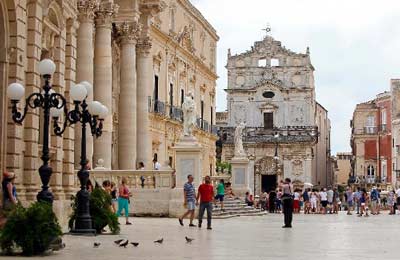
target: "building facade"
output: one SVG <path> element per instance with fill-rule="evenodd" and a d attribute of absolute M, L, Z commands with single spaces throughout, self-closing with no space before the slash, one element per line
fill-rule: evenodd
<path fill-rule="evenodd" d="M 254 189 L 256 194 L 269 190 L 277 186 L 278 182 L 284 178 L 290 177 L 296 185 L 301 186 L 305 183 L 311 183 L 317 180 L 315 169 L 320 167 L 326 169 L 326 161 L 321 160 L 322 166 L 313 161 L 316 157 L 316 146 L 320 136 L 326 137 L 326 133 L 320 133 L 318 126 L 326 123 L 324 131 L 330 130 L 326 115 L 322 115 L 320 121 L 316 122 L 317 104 L 315 100 L 314 69 L 310 60 L 310 54 L 308 48 L 305 54 L 293 52 L 282 46 L 281 42 L 268 35 L 261 41 L 256 41 L 251 50 L 233 56 L 228 49 L 227 66 L 228 73 L 227 102 L 227 112 L 220 112 L 217 116 L 217 123 L 220 128 L 220 133 L 222 144 L 221 160 L 228 161 L 234 156 L 234 131 L 237 125 L 242 122 L 246 124 L 243 140 L 243 145 L 250 160 L 250 164 L 254 171 Z M 326 157 L 327 148 L 322 146 L 317 149 Z"/>
<path fill-rule="evenodd" d="M 350 177 L 352 173 L 351 163 L 352 159 L 352 153 L 350 152 L 340 152 L 336 154 L 336 158 L 337 167 L 335 177 L 335 182 L 333 182 L 337 185 L 343 185 L 341 186 L 347 185 Z"/>
<path fill-rule="evenodd" d="M 370 101 L 356 105 L 351 122 L 352 133 L 351 136 L 351 144 L 353 157 L 352 160 L 352 173 L 357 183 L 366 184 L 392 184 L 392 134 L 391 123 L 392 105 L 390 92 L 385 92 L 380 94 L 374 99 Z"/>
<path fill-rule="evenodd" d="M 6 97 L 6 88 L 10 83 L 19 82 L 25 86 L 26 95 L 40 91 L 43 83 L 38 71 L 38 62 L 46 57 L 52 59 L 57 67 L 51 81 L 54 90 L 67 98 L 69 107 L 73 104 L 68 94 L 73 85 L 84 80 L 93 84 L 93 93 L 89 95 L 88 100 L 99 100 L 111 111 L 104 122 L 103 134 L 99 139 L 87 138 L 87 156 L 94 168 L 99 159 L 103 160 L 102 166 L 107 169 L 136 169 L 137 162 L 144 162 L 147 169 L 151 169 L 154 156 L 162 165 L 166 160 L 174 167 L 174 157 L 171 148 L 179 137 L 182 130 L 182 114 L 180 107 L 183 96 L 190 92 L 194 93 L 197 106 L 198 126 L 194 133 L 204 149 L 203 168 L 205 174 L 213 171 L 216 135 L 212 133 L 215 115 L 216 45 L 218 38 L 215 30 L 188 0 L 145 1 L 135 0 L 34 0 L 26 1 L 6 0 L 0 2 L 0 82 L 2 89 L 0 101 L 1 169 L 15 172 L 19 199 L 24 202 L 35 200 L 40 183 L 38 172 L 41 162 L 42 137 L 41 128 L 43 116 L 39 110 L 33 110 L 28 113 L 22 125 L 13 124 L 11 117 L 10 104 Z M 79 162 L 81 137 L 80 133 L 81 127 L 68 127 L 62 138 L 51 134 L 50 141 L 51 165 L 53 170 L 51 188 L 55 196 L 55 209 L 59 214 L 70 207 L 70 197 L 76 190 L 74 172 Z"/>
<path fill-rule="evenodd" d="M 391 102 L 392 106 L 391 115 L 392 119 L 391 123 L 392 123 L 391 127 L 392 137 L 392 184 L 395 188 L 400 186 L 400 102 L 400 79 L 391 79 Z"/>

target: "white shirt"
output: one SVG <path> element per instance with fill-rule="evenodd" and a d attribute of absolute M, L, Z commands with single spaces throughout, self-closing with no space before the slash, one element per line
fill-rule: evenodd
<path fill-rule="evenodd" d="M 162 165 L 158 162 L 155 162 L 154 167 L 155 170 L 160 170 L 161 166 Z"/>
<path fill-rule="evenodd" d="M 327 193 L 325 191 L 321 191 L 319 194 L 321 198 L 321 201 L 327 201 Z"/>
<path fill-rule="evenodd" d="M 294 195 L 294 200 L 299 200 L 300 198 L 300 194 L 297 192 L 295 192 Z"/>
<path fill-rule="evenodd" d="M 400 197 L 400 188 L 396 190 L 396 193 L 397 197 Z"/>

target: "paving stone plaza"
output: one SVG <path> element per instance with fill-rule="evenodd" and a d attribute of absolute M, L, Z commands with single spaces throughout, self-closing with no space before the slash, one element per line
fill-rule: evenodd
<path fill-rule="evenodd" d="M 167 218 L 133 218 L 133 226 L 122 225 L 121 235 L 105 235 L 94 237 L 84 237 L 64 236 L 66 248 L 46 258 L 63 260 L 76 259 L 138 259 L 142 260 L 153 259 L 161 260 L 196 259 L 224 260 L 293 259 L 346 259 L 350 260 L 367 259 L 399 259 L 398 249 L 398 225 L 400 221 L 400 216 L 390 216 L 386 213 L 376 216 L 364 217 L 348 216 L 343 211 L 338 215 L 295 215 L 293 229 L 281 229 L 283 215 L 270 214 L 256 217 L 244 217 L 214 220 L 212 230 L 184 227 L 179 226 L 177 219 Z M 131 244 L 126 248 L 119 248 L 112 242 L 120 238 L 140 243 L 136 249 Z M 164 237 L 164 244 L 156 245 L 153 241 Z M 190 244 L 186 243 L 185 236 L 196 239 Z M 101 242 L 100 248 L 93 248 L 93 242 Z"/>

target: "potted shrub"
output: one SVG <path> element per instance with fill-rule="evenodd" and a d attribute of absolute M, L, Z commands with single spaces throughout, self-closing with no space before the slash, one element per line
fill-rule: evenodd
<path fill-rule="evenodd" d="M 8 216 L 4 227 L 0 232 L 0 245 L 3 251 L 9 253 L 13 253 L 16 247 L 21 248 L 22 254 L 28 256 L 41 254 L 50 248 L 55 241 L 61 242 L 60 236 L 62 235 L 61 227 L 59 225 L 56 216 L 53 211 L 51 204 L 44 202 L 36 202 L 26 209 L 19 204 Z"/>
<path fill-rule="evenodd" d="M 120 229 L 119 225 L 118 218 L 115 213 L 112 212 L 111 207 L 111 202 L 112 198 L 108 193 L 99 187 L 96 187 L 90 194 L 90 199 L 89 197 L 90 205 L 90 212 L 92 219 L 93 223 L 93 227 L 97 233 L 101 233 L 104 228 L 108 226 L 113 234 L 119 233 Z M 77 215 L 77 206 L 76 197 L 73 197 L 71 206 L 73 210 L 72 214 L 69 220 L 69 228 L 72 229 Z"/>

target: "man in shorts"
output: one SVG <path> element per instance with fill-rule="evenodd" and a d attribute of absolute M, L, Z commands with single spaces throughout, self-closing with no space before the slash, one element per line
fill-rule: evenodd
<path fill-rule="evenodd" d="M 225 187 L 224 181 L 225 180 L 221 179 L 217 187 L 217 195 L 215 196 L 215 200 L 218 201 L 219 199 L 221 207 L 221 211 L 224 211 L 224 203 Z M 215 203 L 217 203 L 216 201 Z"/>
<path fill-rule="evenodd" d="M 187 177 L 188 181 L 184 184 L 184 205 L 187 209 L 187 211 L 178 219 L 181 226 L 183 226 L 183 219 L 189 215 L 190 215 L 190 222 L 189 227 L 194 227 L 193 221 L 194 217 L 196 200 L 196 195 L 195 188 L 193 184 L 194 179 L 192 175 L 188 175 Z"/>

